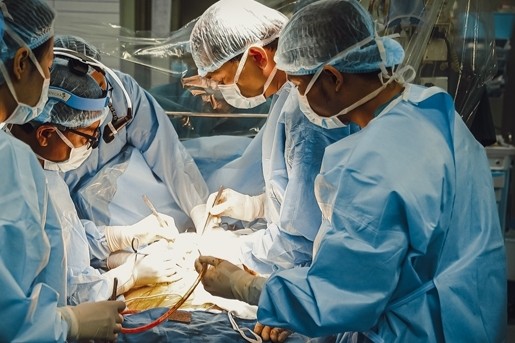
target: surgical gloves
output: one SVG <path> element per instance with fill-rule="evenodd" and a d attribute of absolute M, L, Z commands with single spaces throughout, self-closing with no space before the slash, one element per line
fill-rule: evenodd
<path fill-rule="evenodd" d="M 155 215 L 150 215 L 138 222 L 130 226 L 105 226 L 105 235 L 108 247 L 112 252 L 126 249 L 132 247 L 133 240 L 137 240 L 136 245 L 141 245 L 148 244 L 161 238 L 168 240 L 173 240 L 179 234 L 173 218 L 164 214 L 160 214 L 160 217 L 163 218 L 167 225 L 166 227 L 161 227 L 158 220 Z"/>
<path fill-rule="evenodd" d="M 195 262 L 195 269 L 200 273 L 203 268 L 208 268 L 202 280 L 205 290 L 213 295 L 231 299 L 235 299 L 243 301 L 253 305 L 258 304 L 261 291 L 266 281 L 266 278 L 255 276 L 231 263 L 225 260 L 209 256 L 200 256 Z"/>
<path fill-rule="evenodd" d="M 217 223 L 215 222 L 214 217 L 210 217 L 209 208 L 204 203 L 193 208 L 190 214 L 190 216 L 194 224 L 197 233 L 202 234 L 205 232 L 209 232 L 218 227 Z"/>
<path fill-rule="evenodd" d="M 134 287 L 138 287 L 150 284 L 175 281 L 178 267 L 168 250 L 168 245 L 165 240 L 161 240 L 146 247 L 138 251 L 138 253 L 129 253 L 129 255 L 124 254 L 122 263 L 118 266 L 108 271 L 105 275 L 111 280 L 118 278 L 117 294 L 122 294 Z M 108 258 L 108 264 L 111 268 L 113 263 Z M 119 252 L 114 255 L 117 256 Z"/>
<path fill-rule="evenodd" d="M 251 196 L 239 193 L 231 189 L 224 189 L 221 196 L 217 202 L 210 210 L 210 214 L 217 216 L 225 216 L 245 221 L 252 221 L 259 218 L 263 218 L 265 213 L 264 212 L 266 195 L 262 194 L 258 196 Z M 212 193 L 208 199 L 208 205 L 213 203 L 216 193 Z"/>
<path fill-rule="evenodd" d="M 115 341 L 118 333 L 121 332 L 121 325 L 123 318 L 120 313 L 126 307 L 124 302 L 120 301 L 99 301 L 101 302 L 83 303 L 76 306 L 66 306 L 57 309 L 68 324 L 68 341 L 81 340 L 85 339 Z"/>

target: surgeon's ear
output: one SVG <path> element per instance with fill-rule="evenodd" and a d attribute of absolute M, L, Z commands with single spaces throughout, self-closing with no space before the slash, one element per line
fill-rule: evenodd
<path fill-rule="evenodd" d="M 36 139 L 39 145 L 43 147 L 47 147 L 49 145 L 52 138 L 56 133 L 56 129 L 54 126 L 43 124 L 36 129 Z"/>
<path fill-rule="evenodd" d="M 268 57 L 264 48 L 260 47 L 251 47 L 248 54 L 250 59 L 251 58 L 252 58 L 257 66 L 262 69 L 263 69 L 267 66 L 268 62 Z"/>
<path fill-rule="evenodd" d="M 343 85 L 343 77 L 342 73 L 332 66 L 331 65 L 328 65 L 324 66 L 324 72 L 328 74 L 329 74 L 335 85 L 335 92 L 339 92 L 341 88 Z"/>
<path fill-rule="evenodd" d="M 29 52 L 27 48 L 22 47 L 17 50 L 13 59 L 12 71 L 15 80 L 20 81 L 24 74 L 25 76 L 29 70 L 30 72 L 30 63 Z"/>

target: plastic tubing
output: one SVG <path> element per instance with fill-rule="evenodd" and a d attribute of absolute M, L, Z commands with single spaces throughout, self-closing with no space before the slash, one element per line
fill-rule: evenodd
<path fill-rule="evenodd" d="M 204 267 L 199 274 L 197 278 L 193 284 L 181 299 L 165 313 L 155 320 L 145 325 L 139 327 L 131 328 L 122 328 L 121 333 L 126 334 L 135 334 L 144 332 L 162 323 L 168 319 L 178 308 L 180 308 L 193 292 L 200 282 L 205 273 L 208 268 Z M 127 314 L 134 313 L 133 311 L 127 311 L 122 314 Z"/>

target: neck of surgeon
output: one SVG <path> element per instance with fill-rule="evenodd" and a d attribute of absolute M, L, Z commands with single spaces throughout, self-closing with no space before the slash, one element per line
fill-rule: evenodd
<path fill-rule="evenodd" d="M 354 122 L 362 128 L 368 125 L 369 122 L 378 114 L 378 110 L 386 105 L 400 94 L 404 90 L 404 86 L 396 82 L 393 82 L 386 86 L 377 96 L 366 102 L 350 112 L 339 117 L 340 120 L 345 123 L 350 122 Z M 346 107 L 350 106 L 369 94 L 373 92 L 382 86 L 376 75 L 376 81 L 360 74 L 347 74 L 348 81 L 354 85 L 347 90 L 349 99 L 347 103 Z"/>

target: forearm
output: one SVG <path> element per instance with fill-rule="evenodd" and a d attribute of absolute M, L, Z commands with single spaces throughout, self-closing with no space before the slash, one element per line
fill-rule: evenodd
<path fill-rule="evenodd" d="M 100 260 L 105 260 L 109 256 L 111 252 L 108 246 L 107 241 L 105 235 L 105 226 L 96 226 L 93 222 L 89 221 L 83 221 L 84 227 L 86 231 L 87 238 L 91 256 L 92 258 L 96 258 Z"/>
<path fill-rule="evenodd" d="M 235 299 L 245 302 L 252 305 L 258 305 L 260 296 L 263 288 L 268 278 L 256 276 L 252 276 L 248 273 L 243 271 L 234 274 L 231 278 L 231 289 Z"/>

